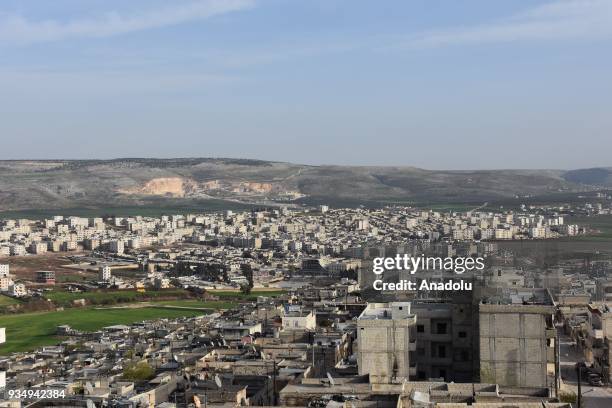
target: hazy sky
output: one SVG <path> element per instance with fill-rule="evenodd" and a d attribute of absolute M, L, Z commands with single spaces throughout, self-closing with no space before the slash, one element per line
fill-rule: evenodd
<path fill-rule="evenodd" d="M 227 157 L 257 158 L 313 164 L 411 165 L 433 169 L 520 168 L 573 168 L 612 165 L 612 0 L 557 1 L 467 0 L 75 0 L 2 0 L 0 7 L 0 158 Z"/>

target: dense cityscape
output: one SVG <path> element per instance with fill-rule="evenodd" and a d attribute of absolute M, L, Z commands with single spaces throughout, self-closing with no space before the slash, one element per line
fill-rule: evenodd
<path fill-rule="evenodd" d="M 463 211 L 386 207 L 381 209 L 313 207 L 268 209 L 154 217 L 54 217 L 40 220 L 6 219 L 0 222 L 0 283 L 4 326 L 0 331 L 0 382 L 6 400 L 0 406 L 103 406 L 116 407 L 251 406 L 526 407 L 570 407 L 579 395 L 595 407 L 607 407 L 612 313 L 607 302 L 612 301 L 612 253 L 587 254 L 558 248 L 600 233 L 587 224 L 572 222 L 577 217 L 609 217 L 609 200 L 605 199 L 578 205 L 522 206 L 514 210 L 479 208 Z M 372 258 L 426 254 L 454 258 L 478 255 L 487 261 L 485 269 L 462 276 L 475 286 L 451 293 L 433 290 L 373 291 Z M 443 282 L 448 279 L 444 271 L 428 271 L 428 279 Z M 579 393 L 576 366 L 581 363 L 582 389 Z"/>

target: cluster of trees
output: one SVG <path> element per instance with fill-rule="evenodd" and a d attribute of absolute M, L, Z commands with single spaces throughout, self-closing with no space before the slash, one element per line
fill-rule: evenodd
<path fill-rule="evenodd" d="M 185 276 L 198 275 L 204 280 L 214 282 L 224 282 L 228 283 L 230 281 L 226 266 L 219 263 L 197 263 L 195 264 L 188 261 L 180 261 L 174 266 L 173 275 L 180 276 Z"/>
<path fill-rule="evenodd" d="M 155 369 L 149 365 L 147 361 L 139 361 L 137 362 L 131 362 L 127 364 L 123 371 L 123 378 L 127 380 L 136 381 L 144 381 L 152 379 L 155 375 Z"/>
<path fill-rule="evenodd" d="M 247 280 L 247 284 L 241 286 L 241 292 L 245 294 L 250 294 L 251 291 L 254 286 L 253 273 L 252 267 L 248 264 L 242 264 L 241 267 L 241 271 L 243 275 Z"/>

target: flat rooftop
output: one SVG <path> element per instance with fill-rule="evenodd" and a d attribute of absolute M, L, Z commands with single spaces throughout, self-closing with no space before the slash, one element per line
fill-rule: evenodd
<path fill-rule="evenodd" d="M 369 303 L 362 313 L 359 317 L 360 320 L 368 320 L 391 319 L 396 318 L 400 318 L 400 315 L 406 317 L 404 316 L 410 315 L 411 302 L 393 302 L 389 303 Z"/>
<path fill-rule="evenodd" d="M 547 289 L 517 288 L 500 288 L 494 295 L 486 296 L 481 300 L 480 304 L 499 305 L 530 305 L 553 306 L 554 302 L 550 293 Z"/>

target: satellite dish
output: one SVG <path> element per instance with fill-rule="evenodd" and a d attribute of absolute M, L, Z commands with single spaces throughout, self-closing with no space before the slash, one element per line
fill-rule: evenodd
<path fill-rule="evenodd" d="M 173 361 L 178 362 L 178 358 L 176 354 L 173 354 Z"/>
<path fill-rule="evenodd" d="M 227 346 L 227 343 L 224 337 L 222 340 L 222 344 L 225 346 Z"/>
<path fill-rule="evenodd" d="M 333 378 L 329 372 L 327 372 L 327 377 L 329 380 L 331 386 L 335 386 L 335 382 Z"/>
<path fill-rule="evenodd" d="M 222 388 L 222 381 L 220 377 L 218 376 L 220 375 L 215 375 L 215 382 L 218 387 L 218 388 Z"/>
<path fill-rule="evenodd" d="M 89 408 L 96 408 L 95 404 L 94 404 L 91 399 L 90 401 L 89 398 L 86 402 L 86 407 Z"/>
<path fill-rule="evenodd" d="M 93 389 L 92 385 L 88 382 L 86 384 L 86 389 L 88 392 L 88 394 L 93 394 Z"/>

